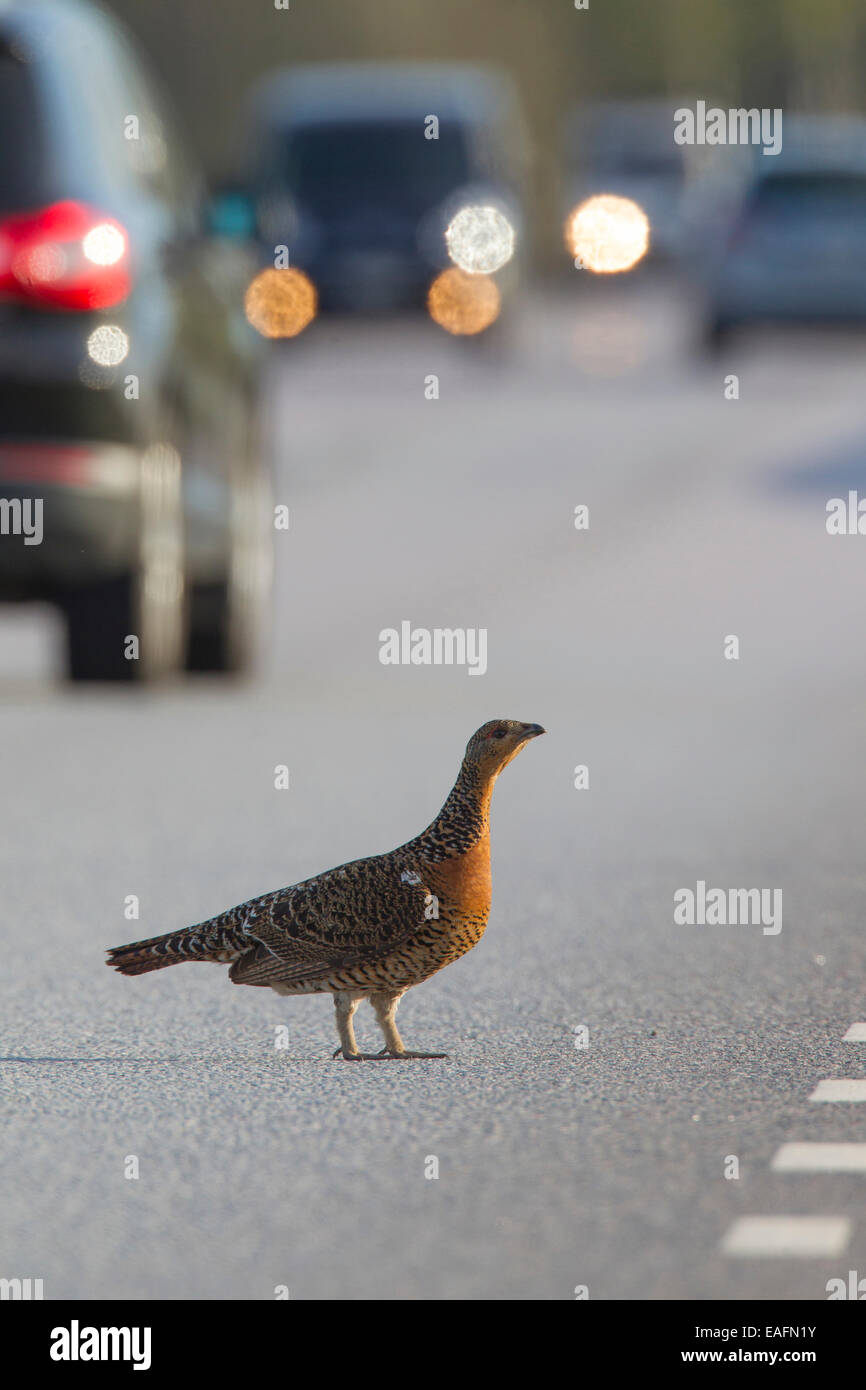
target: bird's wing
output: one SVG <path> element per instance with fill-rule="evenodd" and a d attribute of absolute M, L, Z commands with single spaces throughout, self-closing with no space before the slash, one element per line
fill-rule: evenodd
<path fill-rule="evenodd" d="M 317 980 L 336 970 L 377 959 L 391 951 L 420 928 L 425 920 L 433 896 L 413 865 L 386 855 L 350 863 L 290 888 L 255 900 L 238 911 L 243 913 L 242 930 L 250 944 L 229 971 L 232 982 L 250 985 L 297 984 Z"/>

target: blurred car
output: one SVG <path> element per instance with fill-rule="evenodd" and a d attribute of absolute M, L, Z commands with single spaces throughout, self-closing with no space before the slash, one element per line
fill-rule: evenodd
<path fill-rule="evenodd" d="M 785 117 L 782 152 L 775 156 L 753 155 L 751 176 L 729 222 L 718 254 L 710 258 L 705 275 L 707 344 L 717 347 L 737 328 L 755 323 L 866 323 L 866 121 L 859 118 Z"/>
<path fill-rule="evenodd" d="M 697 153 L 692 147 L 677 145 L 673 138 L 675 101 L 603 101 L 575 109 L 565 120 L 563 140 L 563 190 L 567 213 L 590 196 L 606 193 L 628 198 L 641 207 L 649 220 L 651 231 L 650 256 L 675 259 L 685 252 L 688 237 L 687 191 Z"/>
<path fill-rule="evenodd" d="M 141 680 L 181 666 L 214 671 L 241 670 L 250 662 L 268 578 L 267 483 L 256 438 L 256 340 L 243 319 L 241 294 L 232 283 L 226 244 L 209 241 L 203 226 L 201 185 L 127 37 L 102 11 L 76 0 L 14 0 L 0 8 L 0 455 L 0 490 L 7 533 L 0 535 L 0 600 L 48 600 L 66 616 L 68 674 L 77 679 Z M 38 498 L 44 518 L 41 544 L 13 534 L 13 524 Z"/>
<path fill-rule="evenodd" d="M 248 135 L 248 189 L 265 258 L 273 258 L 275 246 L 288 246 L 292 264 L 308 274 L 317 288 L 320 311 L 358 313 L 422 307 L 433 277 L 450 263 L 443 234 L 454 214 L 467 205 L 491 205 L 503 212 L 519 235 L 526 150 L 521 110 L 510 82 L 496 71 L 464 65 L 346 64 L 293 68 L 273 74 L 258 87 L 251 104 Z M 500 289 L 514 279 L 513 264 L 503 272 Z"/>

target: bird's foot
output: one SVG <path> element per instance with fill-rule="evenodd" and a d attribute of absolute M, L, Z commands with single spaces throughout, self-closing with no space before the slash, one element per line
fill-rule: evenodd
<path fill-rule="evenodd" d="M 338 1047 L 333 1054 L 333 1059 L 340 1058 L 344 1060 L 378 1060 L 382 1054 L 366 1054 L 359 1052 L 350 1052 Z"/>
<path fill-rule="evenodd" d="M 448 1054 L 404 1050 L 396 1051 L 385 1048 L 379 1053 L 374 1055 L 379 1059 L 448 1059 Z"/>

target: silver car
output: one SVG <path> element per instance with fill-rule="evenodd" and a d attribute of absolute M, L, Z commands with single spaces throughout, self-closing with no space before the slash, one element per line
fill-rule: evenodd
<path fill-rule="evenodd" d="M 755 323 L 866 323 L 866 121 L 858 118 L 800 117 L 785 121 L 782 150 L 776 157 L 755 153 L 751 175 L 715 255 L 709 257 L 704 270 L 706 297 L 706 335 L 709 346 L 719 346 L 735 328 Z"/>

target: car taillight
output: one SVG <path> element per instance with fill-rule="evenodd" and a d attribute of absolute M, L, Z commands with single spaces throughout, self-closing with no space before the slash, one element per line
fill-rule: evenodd
<path fill-rule="evenodd" d="M 128 296 L 131 284 L 128 239 L 125 229 L 116 221 L 77 201 L 62 201 L 37 211 L 19 214 L 0 220 L 0 295 L 72 310 L 102 309 L 117 304 Z"/>

